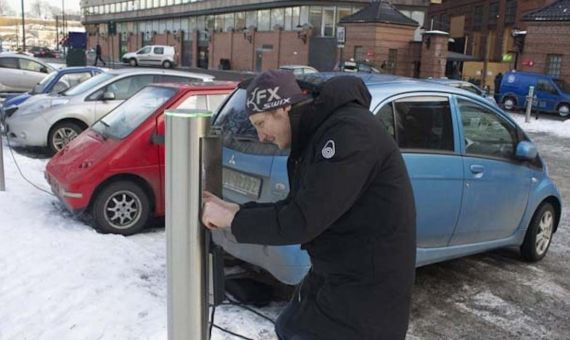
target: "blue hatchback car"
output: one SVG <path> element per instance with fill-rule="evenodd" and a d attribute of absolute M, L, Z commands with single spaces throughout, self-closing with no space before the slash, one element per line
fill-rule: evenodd
<path fill-rule="evenodd" d="M 33 95 L 52 93 L 59 93 L 68 89 L 100 73 L 104 72 L 102 69 L 91 66 L 86 67 L 66 67 L 53 72 L 48 75 L 29 92 L 8 97 L 3 103 L 3 107 L 5 110 L 12 107 L 20 105 Z"/>
<path fill-rule="evenodd" d="M 557 114 L 562 117 L 570 117 L 570 89 L 564 81 L 547 75 L 527 72 L 510 71 L 505 74 L 502 79 L 497 100 L 502 104 L 506 110 L 523 109 L 527 106 L 527 97 L 530 85 L 535 88 L 535 95 L 536 101 L 533 107 L 538 111 Z"/>
<path fill-rule="evenodd" d="M 506 113 L 482 97 L 461 89 L 395 76 L 367 74 L 355 74 L 363 79 L 373 97 L 370 109 L 394 138 L 401 149 L 412 182 L 417 210 L 417 267 L 502 247 L 520 247 L 522 257 L 530 261 L 540 260 L 547 252 L 561 215 L 561 201 L 559 193 L 534 145 L 523 131 Z M 260 143 L 245 113 L 245 88 L 243 83 L 226 101 L 216 114 L 214 124 L 222 128 L 224 141 L 223 170 L 224 198 L 239 203 L 249 201 L 271 202 L 286 198 L 289 188 L 286 169 L 287 152 L 278 150 L 274 145 Z M 265 269 L 283 283 L 297 284 L 311 267 L 309 257 L 298 245 L 286 246 L 268 246 L 237 243 L 229 231 L 215 231 L 214 241 L 235 257 Z M 336 75 L 333 72 L 303 76 L 304 84 L 316 84 Z"/>

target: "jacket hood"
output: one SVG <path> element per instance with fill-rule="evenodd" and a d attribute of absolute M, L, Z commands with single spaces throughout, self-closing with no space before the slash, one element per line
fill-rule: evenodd
<path fill-rule="evenodd" d="M 337 109 L 350 104 L 369 110 L 371 99 L 371 95 L 363 81 L 360 78 L 352 76 L 338 76 L 327 80 L 314 91 L 314 99 L 309 102 L 305 102 L 293 107 L 290 112 L 291 125 L 292 131 L 291 158 L 297 158 L 305 147 L 312 136 L 321 124 L 334 114 Z"/>

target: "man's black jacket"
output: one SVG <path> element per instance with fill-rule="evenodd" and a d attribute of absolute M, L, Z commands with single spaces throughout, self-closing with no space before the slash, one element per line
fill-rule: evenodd
<path fill-rule="evenodd" d="M 323 324 L 320 332 L 341 339 L 349 336 L 355 339 L 396 339 L 405 337 L 408 321 L 411 293 L 414 277 L 416 245 L 415 210 L 413 194 L 406 168 L 399 150 L 392 137 L 388 135 L 382 124 L 369 110 L 371 96 L 363 82 L 357 77 L 343 76 L 330 79 L 323 84 L 313 103 L 294 108 L 291 112 L 292 142 L 288 166 L 290 193 L 285 200 L 272 204 L 247 203 L 236 214 L 231 229 L 238 242 L 271 245 L 301 244 L 309 253 L 312 264 L 312 272 L 325 278 L 324 282 L 330 287 L 337 287 L 336 291 L 330 289 L 316 302 L 323 304 L 318 308 L 333 324 L 346 325 L 344 331 L 330 330 Z M 319 316 L 315 316 L 313 327 L 319 328 L 318 323 Z"/>

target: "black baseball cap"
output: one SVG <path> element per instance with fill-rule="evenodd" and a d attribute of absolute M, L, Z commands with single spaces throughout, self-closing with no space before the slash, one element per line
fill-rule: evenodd
<path fill-rule="evenodd" d="M 246 94 L 246 110 L 248 115 L 275 110 L 282 107 L 295 104 L 306 98 L 306 96 L 299 86 L 294 75 L 291 71 L 279 70 L 269 70 L 254 78 L 247 87 Z"/>

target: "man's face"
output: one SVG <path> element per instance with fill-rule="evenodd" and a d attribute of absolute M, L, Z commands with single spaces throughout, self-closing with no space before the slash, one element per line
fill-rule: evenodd
<path fill-rule="evenodd" d="M 269 142 L 277 145 L 279 149 L 285 149 L 291 146 L 291 127 L 289 117 L 290 106 L 286 106 L 275 110 L 250 115 L 249 118 L 252 124 L 256 129 L 260 142 Z"/>

